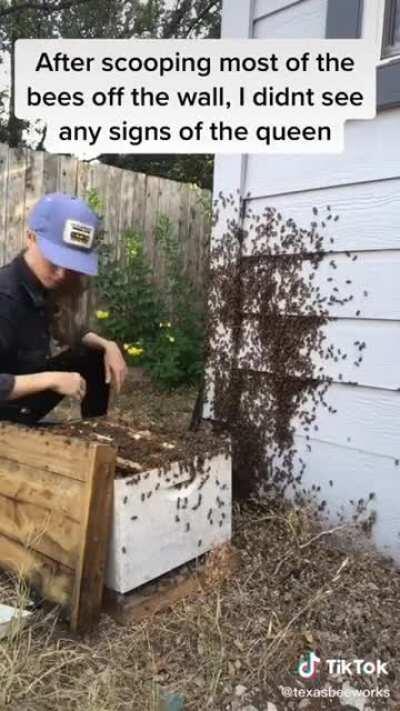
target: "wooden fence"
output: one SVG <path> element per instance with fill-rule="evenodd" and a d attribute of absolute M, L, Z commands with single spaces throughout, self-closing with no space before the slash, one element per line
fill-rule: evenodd
<path fill-rule="evenodd" d="M 121 232 L 129 228 L 141 230 L 144 235 L 146 252 L 157 276 L 162 277 L 163 266 L 155 240 L 155 225 L 160 214 L 166 214 L 172 222 L 183 248 L 185 271 L 194 286 L 200 289 L 204 283 L 205 270 L 208 257 L 210 226 L 203 204 L 212 198 L 209 191 L 196 189 L 194 185 L 120 169 L 111 165 L 83 163 L 76 158 L 25 149 L 13 149 L 4 144 L 0 144 L 0 265 L 7 263 L 25 245 L 26 217 L 33 204 L 45 193 L 60 191 L 78 195 L 85 198 L 90 190 L 95 189 L 103 204 L 104 224 L 108 240 L 117 245 Z"/>

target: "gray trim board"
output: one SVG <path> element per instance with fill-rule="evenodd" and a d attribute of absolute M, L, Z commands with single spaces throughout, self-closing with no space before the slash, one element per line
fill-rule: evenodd
<path fill-rule="evenodd" d="M 362 16 L 364 8 L 363 0 L 328 0 L 328 4 L 326 30 L 326 37 L 330 39 L 341 39 L 360 38 L 361 34 Z M 400 57 L 392 62 L 382 65 L 377 68 L 377 111 L 400 106 Z"/>
<path fill-rule="evenodd" d="M 364 5 L 363 0 L 329 0 L 328 5 L 326 28 L 326 37 L 330 39 L 342 38 L 344 39 L 361 38 L 361 33 L 363 10 Z"/>
<path fill-rule="evenodd" d="M 399 52 L 398 43 L 395 47 L 395 35 L 394 30 L 395 28 L 396 14 L 398 10 L 397 0 L 386 0 L 386 3 L 384 17 L 384 23 L 382 41 L 382 58 L 393 57 L 398 56 Z"/>
<path fill-rule="evenodd" d="M 383 66 L 378 67 L 377 72 L 377 105 L 380 110 L 397 107 L 400 107 L 400 58 Z"/>

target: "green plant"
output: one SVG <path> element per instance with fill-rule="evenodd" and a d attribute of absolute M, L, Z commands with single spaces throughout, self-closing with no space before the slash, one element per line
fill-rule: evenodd
<path fill-rule="evenodd" d="M 196 184 L 190 184 L 190 190 L 195 194 L 196 198 L 196 205 L 200 207 L 210 226 L 211 227 L 213 212 L 212 194 L 210 191 L 202 189 Z"/>
<path fill-rule="evenodd" d="M 183 251 L 172 222 L 166 214 L 159 214 L 155 229 L 155 239 L 165 266 L 165 274 L 160 287 L 161 298 L 167 309 L 169 319 L 167 328 L 162 328 L 152 350 L 149 367 L 158 381 L 169 388 L 185 383 L 195 383 L 200 377 L 203 365 L 202 351 L 203 347 L 204 315 L 200 306 L 200 296 L 190 282 L 185 270 Z"/>
<path fill-rule="evenodd" d="M 121 256 L 117 258 L 111 245 L 104 244 L 99 248 L 100 258 L 99 274 L 96 280 L 96 289 L 99 303 L 105 306 L 105 310 L 96 311 L 97 320 L 100 321 L 101 329 L 106 336 L 112 339 L 136 348 L 144 348 L 144 344 L 150 342 L 158 331 L 160 321 L 164 314 L 163 309 L 152 281 L 152 271 L 148 263 L 144 252 L 143 235 L 139 232 L 132 229 L 121 234 Z"/>
<path fill-rule="evenodd" d="M 91 209 L 95 212 L 100 216 L 102 216 L 104 211 L 104 203 L 100 196 L 95 188 L 92 188 L 87 191 L 85 195 L 85 199 Z"/>
<path fill-rule="evenodd" d="M 158 384 L 168 389 L 184 385 L 195 384 L 199 380 L 202 370 L 201 347 L 201 339 L 200 334 L 183 330 L 178 327 L 174 328 L 167 322 L 165 326 L 162 322 L 159 335 L 152 344 L 146 359 L 147 366 Z"/>
<path fill-rule="evenodd" d="M 106 337 L 119 342 L 130 365 L 142 365 L 149 370 L 154 380 L 163 387 L 170 388 L 196 383 L 200 378 L 203 365 L 202 351 L 203 345 L 204 316 L 199 305 L 200 299 L 185 273 L 183 252 L 172 223 L 168 216 L 159 213 L 155 228 L 155 239 L 164 268 L 162 278 L 156 278 L 146 256 L 143 233 L 137 230 L 127 230 L 121 235 L 120 242 L 121 247 L 120 254 L 116 254 L 114 247 L 106 242 L 103 236 L 99 241 L 99 273 L 95 280 L 96 301 L 97 305 L 94 328 Z M 99 214 L 104 210 L 103 204 L 96 191 L 91 190 L 86 198 L 90 206 Z"/>

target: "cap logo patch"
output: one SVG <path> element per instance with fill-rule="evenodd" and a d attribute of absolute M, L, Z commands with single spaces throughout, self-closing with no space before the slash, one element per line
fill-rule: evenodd
<path fill-rule="evenodd" d="M 66 220 L 63 236 L 63 241 L 68 245 L 89 250 L 93 247 L 94 235 L 95 230 L 94 227 L 74 220 Z"/>

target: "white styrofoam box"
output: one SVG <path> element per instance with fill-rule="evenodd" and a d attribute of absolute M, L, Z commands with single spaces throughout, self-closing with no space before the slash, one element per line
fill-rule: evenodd
<path fill-rule="evenodd" d="M 170 472 L 164 473 L 157 469 L 146 471 L 123 478 L 116 478 L 114 484 L 113 519 L 105 581 L 106 587 L 121 593 L 125 593 L 169 571 L 230 540 L 231 536 L 231 459 L 224 453 L 204 460 L 204 465 L 197 467 L 194 459 L 194 476 L 188 471 L 180 471 L 179 462 L 172 464 Z"/>
<path fill-rule="evenodd" d="M 3 604 L 0 604 L 0 639 L 4 638 L 12 629 L 12 624 L 23 624 L 32 613 L 26 610 L 21 610 L 14 607 Z"/>

